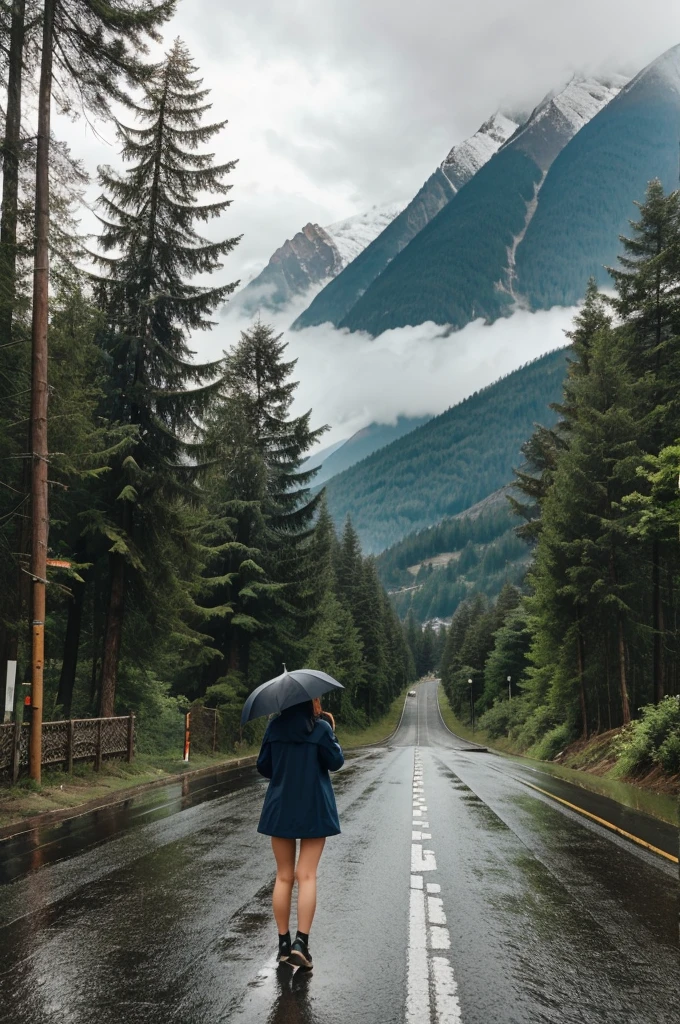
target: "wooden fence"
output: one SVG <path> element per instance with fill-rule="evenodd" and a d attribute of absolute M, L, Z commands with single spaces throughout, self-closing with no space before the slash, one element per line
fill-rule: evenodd
<path fill-rule="evenodd" d="M 95 769 L 99 771 L 103 758 L 125 756 L 128 762 L 132 760 L 134 751 L 134 715 L 107 718 L 70 720 L 42 723 L 42 765 L 62 764 L 70 773 L 74 761 L 94 760 Z M 0 724 L 0 774 L 16 782 L 23 767 L 28 766 L 28 753 L 30 725 L 18 723 Z"/>

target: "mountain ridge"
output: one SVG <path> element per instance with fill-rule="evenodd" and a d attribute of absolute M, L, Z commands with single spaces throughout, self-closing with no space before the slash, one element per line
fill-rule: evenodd
<path fill-rule="evenodd" d="M 325 485 L 329 508 L 338 526 L 350 514 L 366 552 L 379 553 L 406 535 L 468 508 L 511 481 L 513 468 L 520 460 L 520 448 L 531 434 L 537 421 L 551 426 L 557 415 L 549 406 L 561 398 L 568 350 L 564 347 L 526 364 L 368 457 L 332 479 Z"/>
<path fill-rule="evenodd" d="M 316 286 L 320 288 L 340 273 L 403 209 L 403 203 L 393 202 L 374 206 L 369 210 L 323 227 L 311 221 L 275 251 L 264 268 L 242 289 L 231 300 L 228 308 L 235 307 L 252 314 L 262 307 L 273 310 L 283 307 L 297 296 L 306 293 Z"/>
<path fill-rule="evenodd" d="M 579 128 L 599 105 L 599 113 L 617 97 L 620 86 L 591 78 L 573 79 L 557 94 L 546 97 L 533 112 L 528 122 L 501 148 L 387 266 L 341 321 L 339 327 L 369 332 L 374 337 L 386 330 L 430 321 L 459 328 L 479 317 L 489 321 L 506 315 L 519 305 L 514 290 L 514 259 L 540 203 L 540 195 L 556 159 L 587 126 Z"/>
<path fill-rule="evenodd" d="M 328 283 L 317 295 L 292 326 L 296 330 L 329 322 L 337 326 L 352 306 L 388 265 L 431 220 L 440 212 L 491 157 L 519 125 L 501 113 L 496 113 L 486 120 L 474 135 L 454 146 L 401 213 L 367 246 L 363 252 Z"/>

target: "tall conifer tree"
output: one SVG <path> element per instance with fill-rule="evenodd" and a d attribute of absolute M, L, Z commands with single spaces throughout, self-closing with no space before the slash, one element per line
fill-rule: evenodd
<path fill-rule="evenodd" d="M 314 589 L 311 583 L 315 569 L 310 558 L 310 541 L 314 532 L 314 518 L 321 495 L 312 495 L 309 486 L 315 473 L 301 467 L 310 449 L 326 428 L 311 429 L 309 412 L 291 417 L 291 408 L 297 383 L 290 378 L 296 362 L 284 360 L 286 344 L 268 325 L 257 322 L 225 358 L 219 398 L 209 416 L 208 449 L 217 461 L 212 500 L 214 515 L 225 517 L 228 527 L 209 564 L 216 583 L 210 603 L 225 610 L 215 636 L 223 659 L 221 671 L 248 675 L 253 639 L 259 645 L 258 656 L 262 665 L 275 658 L 296 657 L 303 653 L 301 643 Z"/>
<path fill-rule="evenodd" d="M 196 224 L 217 218 L 229 207 L 227 177 L 235 162 L 218 164 L 202 147 L 222 131 L 227 122 L 203 123 L 211 104 L 186 47 L 178 39 L 144 86 L 143 100 L 132 105 L 140 126 L 119 126 L 123 160 L 134 165 L 122 176 L 107 168 L 101 169 L 103 230 L 100 240 L 103 251 L 118 251 L 114 257 L 96 257 L 106 273 L 99 281 L 99 292 L 109 327 L 103 339 L 113 370 L 109 415 L 137 428 L 135 456 L 119 469 L 116 502 L 122 510 L 116 523 L 111 525 L 110 588 L 101 680 L 101 714 L 113 714 L 124 614 L 126 567 L 135 564 L 142 518 L 148 521 L 149 505 L 167 498 L 180 478 L 186 479 L 202 432 L 198 422 L 216 388 L 217 364 L 199 365 L 190 361 L 189 332 L 211 328 L 210 314 L 232 292 L 235 283 L 212 287 L 190 283 L 196 275 L 215 272 L 238 241 L 237 237 L 214 243 L 197 232 Z M 210 203 L 198 198 L 206 194 L 218 197 Z"/>

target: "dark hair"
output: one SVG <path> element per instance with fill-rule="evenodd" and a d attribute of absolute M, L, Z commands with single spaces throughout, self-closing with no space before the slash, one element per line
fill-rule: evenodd
<path fill-rule="evenodd" d="M 314 709 L 312 700 L 297 703 L 282 710 L 281 715 L 283 717 L 291 716 L 297 714 L 304 716 L 307 720 L 306 726 L 309 733 L 313 731 L 316 721 L 314 714 Z"/>

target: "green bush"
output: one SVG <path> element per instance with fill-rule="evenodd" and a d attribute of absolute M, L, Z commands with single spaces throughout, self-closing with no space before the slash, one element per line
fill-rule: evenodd
<path fill-rule="evenodd" d="M 637 775 L 651 770 L 657 765 L 663 767 L 665 771 L 680 772 L 680 697 L 666 697 L 657 705 L 648 705 L 640 709 L 641 717 L 629 725 L 618 737 L 615 746 L 617 757 L 616 775 Z"/>
<path fill-rule="evenodd" d="M 536 743 L 527 751 L 531 756 L 540 760 L 544 760 L 548 761 L 552 760 L 570 743 L 573 738 L 573 731 L 571 727 L 568 723 L 562 723 L 549 731 Z"/>
<path fill-rule="evenodd" d="M 541 705 L 533 710 L 525 720 L 520 720 L 510 731 L 510 738 L 523 752 L 535 746 L 556 727 L 555 713 L 551 708 Z"/>
<path fill-rule="evenodd" d="M 666 738 L 659 748 L 656 759 L 661 766 L 667 771 L 671 773 L 680 773 L 680 731 L 675 731 Z"/>
<path fill-rule="evenodd" d="M 136 748 L 139 753 L 162 754 L 175 753 L 181 757 L 184 741 L 184 710 L 188 703 L 185 698 L 160 695 L 151 703 L 146 703 L 139 709 L 136 720 Z"/>
<path fill-rule="evenodd" d="M 509 735 L 512 729 L 517 728 L 525 719 L 527 712 L 526 706 L 521 698 L 510 700 L 497 699 L 491 708 L 482 715 L 479 720 L 479 727 L 486 731 L 491 739 Z"/>

